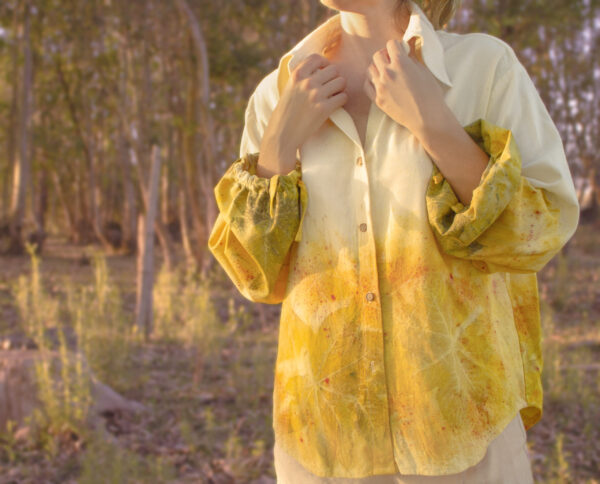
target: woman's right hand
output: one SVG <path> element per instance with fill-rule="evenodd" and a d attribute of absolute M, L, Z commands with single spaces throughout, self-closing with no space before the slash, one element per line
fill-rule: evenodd
<path fill-rule="evenodd" d="M 297 149 L 319 128 L 332 112 L 345 104 L 347 100 L 346 78 L 339 76 L 338 68 L 323 56 L 315 53 L 303 59 L 293 71 L 270 118 L 261 142 L 259 158 L 256 172 L 258 176 L 269 177 L 277 173 L 287 173 L 295 168 Z"/>

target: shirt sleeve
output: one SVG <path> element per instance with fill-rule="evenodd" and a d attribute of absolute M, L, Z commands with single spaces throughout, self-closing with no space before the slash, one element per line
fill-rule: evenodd
<path fill-rule="evenodd" d="M 301 240 L 301 228 L 307 205 L 307 192 L 301 177 L 301 166 L 298 160 L 293 170 L 286 174 L 276 174 L 269 178 L 256 176 L 256 166 L 259 156 L 258 150 L 266 122 L 260 122 L 256 110 L 255 92 L 250 98 L 245 115 L 245 124 L 240 147 L 240 157 L 232 163 L 214 188 L 214 192 L 219 212 L 208 241 L 209 249 L 243 296 L 251 301 L 277 305 L 283 300 L 289 271 L 290 252 L 293 242 Z"/>
<path fill-rule="evenodd" d="M 530 273 L 539 271 L 561 249 L 574 233 L 579 219 L 579 205 L 560 136 L 533 82 L 511 48 L 507 46 L 507 51 L 498 64 L 485 116 L 464 127 L 466 131 L 489 156 L 489 160 L 468 206 L 464 206 L 458 199 L 451 186 L 435 164 L 426 193 L 426 202 L 429 221 L 435 236 L 443 250 L 450 255 L 470 260 L 476 268 L 486 273 L 499 272 Z"/>

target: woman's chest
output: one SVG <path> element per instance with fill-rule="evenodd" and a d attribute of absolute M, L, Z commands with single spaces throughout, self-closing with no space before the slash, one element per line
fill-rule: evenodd
<path fill-rule="evenodd" d="M 357 131 L 362 146 L 366 145 L 365 144 L 368 118 L 372 102 L 364 92 L 357 91 L 353 92 L 348 92 L 348 100 L 343 107 L 351 118 Z"/>
<path fill-rule="evenodd" d="M 341 109 L 335 110 L 316 132 L 302 144 L 299 151 L 302 165 L 302 176 L 311 200 L 306 216 L 311 219 L 321 220 L 325 213 L 342 223 L 352 211 L 362 220 L 368 211 L 375 219 L 391 212 L 407 211 L 423 217 L 425 194 L 433 167 L 431 159 L 416 136 L 405 127 L 396 122 L 371 100 L 364 89 L 366 78 L 361 69 L 334 62 L 340 75 L 346 79 L 347 100 Z M 462 113 L 460 117 L 470 118 Z"/>
<path fill-rule="evenodd" d="M 425 221 L 425 192 L 432 170 L 432 162 L 421 145 L 408 130 L 392 120 L 377 108 L 371 110 L 369 119 L 358 109 L 354 113 L 358 123 L 369 124 L 367 142 L 361 144 L 352 138 L 350 111 L 347 116 L 334 116 L 333 121 L 326 123 L 300 147 L 302 178 L 307 190 L 309 201 L 303 224 L 307 240 L 320 239 L 326 231 L 328 238 L 339 237 L 348 247 L 352 240 L 372 236 L 363 231 L 364 227 L 375 235 L 375 240 L 383 240 L 391 222 L 411 213 L 411 226 L 416 220 Z"/>
<path fill-rule="evenodd" d="M 341 76 L 346 79 L 346 86 L 345 91 L 348 96 L 347 101 L 342 107 L 350 117 L 354 124 L 362 145 L 365 146 L 365 141 L 369 114 L 372 102 L 364 90 L 364 85 L 366 78 L 365 73 L 350 65 L 339 62 L 335 64 Z"/>

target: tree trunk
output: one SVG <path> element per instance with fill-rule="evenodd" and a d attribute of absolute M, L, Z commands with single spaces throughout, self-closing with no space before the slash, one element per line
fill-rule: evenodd
<path fill-rule="evenodd" d="M 75 228 L 74 226 L 75 216 L 72 205 L 67 202 L 63 189 L 60 182 L 60 178 L 55 168 L 52 172 L 52 179 L 55 190 L 59 201 L 63 209 L 64 214 L 67 225 L 67 231 L 69 232 L 71 241 L 75 236 Z"/>
<path fill-rule="evenodd" d="M 170 270 L 173 266 L 174 249 L 172 240 L 167 230 L 158 217 L 154 219 L 154 226 L 161 245 L 165 266 Z M 146 212 L 148 211 L 149 203 L 149 188 L 146 187 L 143 181 L 146 178 L 143 173 L 143 169 L 138 159 L 136 166 L 138 174 L 138 180 L 143 202 Z"/>
<path fill-rule="evenodd" d="M 154 145 L 152 151 L 152 164 L 149 185 L 149 191 L 147 209 L 145 217 L 140 216 L 140 230 L 139 230 L 141 246 L 138 253 L 137 294 L 136 323 L 139 331 L 143 333 L 147 341 L 151 333 L 153 324 L 152 295 L 154 272 L 154 227 L 156 218 L 159 192 L 159 182 L 161 170 L 161 163 L 158 146 Z"/>
<path fill-rule="evenodd" d="M 202 219 L 200 203 L 200 197 L 198 193 L 198 186 L 194 181 L 199 179 L 198 168 L 196 161 L 197 154 L 195 133 L 188 129 L 184 129 L 181 134 L 184 169 L 183 181 L 186 198 L 186 205 L 189 209 L 191 223 L 188 227 L 194 231 L 194 234 L 188 231 L 188 237 L 192 239 L 197 239 L 198 235 L 202 230 Z M 188 81 L 188 95 L 186 99 L 185 113 L 187 126 L 192 126 L 196 124 L 198 115 L 196 102 L 198 86 L 197 72 L 193 68 Z M 197 250 L 192 245 L 191 250 L 198 264 L 200 260 L 200 256 Z"/>
<path fill-rule="evenodd" d="M 194 262 L 195 264 L 195 257 L 192 248 L 192 244 L 190 238 L 189 218 L 187 210 L 186 197 L 185 193 L 182 189 L 179 193 L 178 201 L 179 209 L 180 226 L 183 249 L 188 264 Z"/>
<path fill-rule="evenodd" d="M 48 204 L 48 174 L 46 168 L 44 167 L 37 172 L 37 189 L 35 192 L 34 216 L 36 227 L 36 232 L 30 235 L 30 242 L 34 242 L 37 244 L 36 251 L 37 253 L 41 253 L 43 249 L 43 245 L 47 235 L 45 230 L 46 212 Z"/>
<path fill-rule="evenodd" d="M 138 176 L 138 182 L 146 212 L 148 211 L 149 189 L 144 183 L 147 178 L 144 174 L 145 165 L 149 154 L 149 125 L 147 121 L 147 115 L 152 113 L 148 113 L 147 107 L 152 105 L 153 98 L 151 88 L 150 54 L 146 46 L 143 58 L 143 70 L 142 103 L 138 100 L 136 109 L 138 114 L 139 135 L 136 141 L 128 130 L 129 140 L 135 148 L 137 158 L 137 162 L 135 165 Z M 164 262 L 169 270 L 173 267 L 174 249 L 172 239 L 167 229 L 157 216 L 154 223 L 156 231 L 160 242 L 163 253 Z"/>
<path fill-rule="evenodd" d="M 12 85 L 10 113 L 8 118 L 7 135 L 7 159 L 8 163 L 3 174 L 2 207 L 2 213 L 0 213 L 0 218 L 5 219 L 9 219 L 10 195 L 10 174 L 15 168 L 16 160 L 16 151 L 18 120 L 18 102 L 20 90 L 18 54 L 19 50 L 18 34 L 19 30 L 18 21 L 18 15 L 15 10 L 13 26 L 14 37 L 15 36 L 11 50 L 11 62 L 13 70 L 12 75 Z"/>
<path fill-rule="evenodd" d="M 213 189 L 216 178 L 216 168 L 215 163 L 216 157 L 214 120 L 209 110 L 210 102 L 210 78 L 208 52 L 200 24 L 186 0 L 176 0 L 177 7 L 187 18 L 194 43 L 196 62 L 200 64 L 201 68 L 199 76 L 202 80 L 200 95 L 197 101 L 201 139 L 203 157 L 198 157 L 198 176 L 197 181 L 201 189 L 205 209 L 202 220 L 194 221 L 197 234 L 196 246 L 204 249 L 196 255 L 202 273 L 206 271 L 212 258 L 205 257 L 208 234 L 217 215 L 217 209 Z M 194 213 L 195 218 L 199 215 Z"/>
<path fill-rule="evenodd" d="M 164 225 L 168 226 L 171 222 L 170 204 L 171 200 L 170 194 L 171 188 L 169 173 L 169 168 L 173 159 L 173 150 L 174 144 L 172 139 L 174 130 L 170 125 L 166 130 L 167 146 L 167 156 L 166 163 L 163 164 L 164 175 L 161 180 L 161 190 L 162 194 L 161 203 L 161 220 Z"/>
<path fill-rule="evenodd" d="M 122 232 L 123 230 L 122 248 L 124 248 L 129 252 L 135 251 L 135 235 L 137 231 L 136 222 L 136 200 L 130 160 L 130 156 L 126 147 L 124 136 L 120 133 L 120 142 L 119 157 L 123 172 L 123 181 L 124 199 L 122 221 Z"/>
<path fill-rule="evenodd" d="M 27 187 L 30 182 L 31 171 L 29 153 L 29 129 L 31 113 L 32 87 L 32 57 L 30 37 L 30 6 L 27 2 L 24 7 L 24 21 L 23 44 L 24 59 L 23 76 L 23 86 L 21 108 L 21 114 L 19 130 L 20 140 L 20 152 L 18 162 L 14 165 L 15 169 L 13 179 L 13 194 L 10 215 L 10 240 L 9 253 L 20 254 L 24 252 L 23 228 L 25 215 Z"/>
<path fill-rule="evenodd" d="M 128 147 L 125 120 L 125 116 L 121 115 L 119 119 L 118 157 L 123 171 L 123 181 L 124 199 L 122 219 L 122 231 L 123 235 L 121 247 L 130 253 L 136 250 L 137 216 L 136 218 L 137 208 L 135 192 L 131 166 L 131 158 Z M 122 56 L 123 68 L 120 75 L 120 92 L 119 96 L 123 109 L 127 111 L 129 104 L 129 99 L 127 91 L 127 82 L 129 74 L 129 59 L 127 47 L 123 45 Z"/>

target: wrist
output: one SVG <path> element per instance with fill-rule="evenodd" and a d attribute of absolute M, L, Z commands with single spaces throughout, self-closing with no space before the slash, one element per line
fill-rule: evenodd
<path fill-rule="evenodd" d="M 288 135 L 280 131 L 277 132 L 270 135 L 266 133 L 264 140 L 266 148 L 273 152 L 276 155 L 284 157 L 284 159 L 290 156 L 290 155 L 295 157 L 299 144 L 295 143 L 293 135 Z"/>
<path fill-rule="evenodd" d="M 296 158 L 296 153 L 297 149 L 294 144 L 287 141 L 283 136 L 277 135 L 273 136 L 265 135 L 261 143 L 260 148 L 259 164 L 264 168 L 264 172 L 268 171 L 280 173 L 287 173 L 295 168 Z"/>
<path fill-rule="evenodd" d="M 282 157 L 286 155 L 277 156 L 268 151 L 259 153 L 259 157 L 255 171 L 256 175 L 263 178 L 270 178 L 275 175 L 286 175 L 295 169 L 295 164 L 296 162 L 295 157 L 287 156 L 289 157 Z"/>
<path fill-rule="evenodd" d="M 456 118 L 450 109 L 444 104 L 443 108 L 438 110 L 430 115 L 421 117 L 414 125 L 412 131 L 413 133 L 426 150 L 433 145 L 443 137 L 457 128 L 461 128 Z"/>

